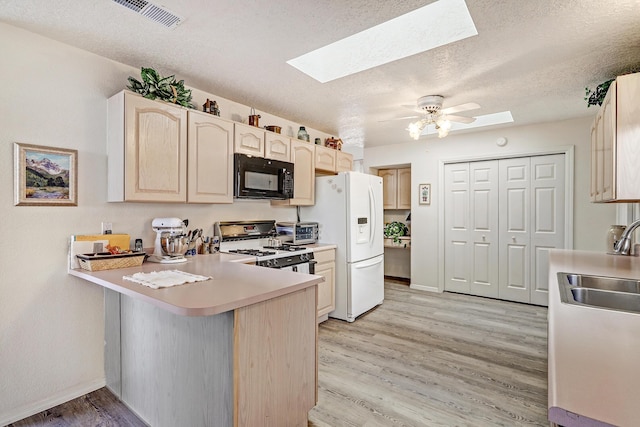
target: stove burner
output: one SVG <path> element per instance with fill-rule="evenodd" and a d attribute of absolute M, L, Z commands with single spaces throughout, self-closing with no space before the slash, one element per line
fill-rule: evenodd
<path fill-rule="evenodd" d="M 306 248 L 298 246 L 294 246 L 285 244 L 284 245 L 278 246 L 263 246 L 263 248 L 268 249 L 273 249 L 281 251 L 294 252 L 302 250 L 305 250 Z"/>
<path fill-rule="evenodd" d="M 255 256 L 260 257 L 272 255 L 274 255 L 277 253 L 274 251 L 267 251 L 256 249 L 237 249 L 235 250 L 230 250 L 227 252 Z"/>

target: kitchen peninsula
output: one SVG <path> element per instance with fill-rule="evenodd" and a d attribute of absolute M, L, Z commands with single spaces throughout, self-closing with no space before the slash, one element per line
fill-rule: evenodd
<path fill-rule="evenodd" d="M 139 267 L 91 272 L 77 269 L 70 270 L 70 274 L 105 287 L 105 375 L 108 388 L 145 421 L 152 426 L 199 425 L 232 426 L 307 426 L 308 411 L 316 404 L 317 384 L 317 285 L 323 277 L 246 265 L 240 256 L 217 254 L 193 256 L 187 263 L 170 265 L 146 263 Z M 154 289 L 122 279 L 124 275 L 169 269 L 175 269 L 198 275 L 211 276 L 210 280 L 166 288 Z"/>

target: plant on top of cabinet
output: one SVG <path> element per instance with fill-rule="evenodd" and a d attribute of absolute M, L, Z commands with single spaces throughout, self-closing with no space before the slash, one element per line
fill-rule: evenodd
<path fill-rule="evenodd" d="M 139 94 L 148 99 L 154 100 L 158 99 L 190 108 L 195 108 L 191 103 L 192 96 L 191 90 L 184 87 L 184 80 L 176 81 L 175 76 L 162 77 L 158 72 L 151 68 L 141 67 L 141 74 L 142 82 L 130 76 L 128 80 L 130 84 L 127 88 Z"/>

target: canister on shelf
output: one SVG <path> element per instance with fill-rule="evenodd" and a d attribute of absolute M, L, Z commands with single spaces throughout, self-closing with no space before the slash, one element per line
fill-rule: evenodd
<path fill-rule="evenodd" d="M 609 252 L 614 251 L 615 245 L 622 235 L 626 227 L 623 225 L 611 225 L 611 227 L 607 233 L 607 251 Z"/>

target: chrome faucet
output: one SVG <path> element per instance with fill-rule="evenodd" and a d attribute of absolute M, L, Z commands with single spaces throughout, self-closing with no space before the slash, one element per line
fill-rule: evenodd
<path fill-rule="evenodd" d="M 640 226 L 640 219 L 633 222 L 625 228 L 625 229 L 619 240 L 615 243 L 613 254 L 620 255 L 631 255 L 631 236 L 634 231 Z"/>

